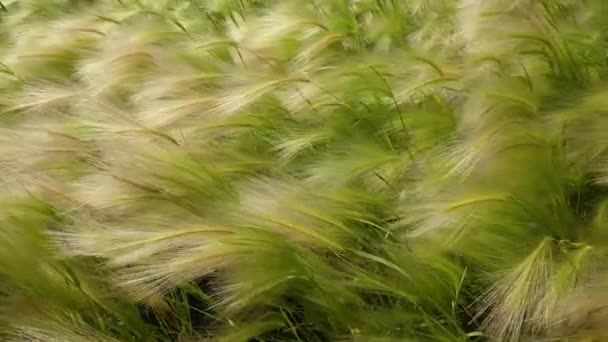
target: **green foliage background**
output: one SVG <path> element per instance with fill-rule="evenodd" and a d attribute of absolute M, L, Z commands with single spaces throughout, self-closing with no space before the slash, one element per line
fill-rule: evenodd
<path fill-rule="evenodd" d="M 590 340 L 608 338 L 607 248 L 608 244 L 608 1 L 597 0 L 0 0 L 0 340 L 11 341 L 494 341 Z"/>

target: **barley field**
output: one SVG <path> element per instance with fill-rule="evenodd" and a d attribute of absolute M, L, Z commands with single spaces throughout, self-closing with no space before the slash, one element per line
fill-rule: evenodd
<path fill-rule="evenodd" d="M 608 205 L 608 0 L 0 0 L 0 341 L 78 342 L 201 341 L 236 342 L 311 341 L 395 342 L 440 341 L 608 341 Z"/>

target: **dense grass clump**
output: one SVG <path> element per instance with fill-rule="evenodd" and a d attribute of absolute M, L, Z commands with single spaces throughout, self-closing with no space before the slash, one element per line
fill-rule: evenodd
<path fill-rule="evenodd" d="M 608 338 L 608 166 L 608 1 L 599 0 L 0 0 L 0 341 L 495 341 L 590 340 Z"/>

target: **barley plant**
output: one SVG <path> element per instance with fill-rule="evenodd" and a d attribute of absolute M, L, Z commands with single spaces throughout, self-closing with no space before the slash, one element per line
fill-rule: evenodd
<path fill-rule="evenodd" d="M 128 341 L 599 341 L 608 338 L 608 28 L 608 1 L 597 0 L 0 0 L 0 341 L 114 342 Z"/>

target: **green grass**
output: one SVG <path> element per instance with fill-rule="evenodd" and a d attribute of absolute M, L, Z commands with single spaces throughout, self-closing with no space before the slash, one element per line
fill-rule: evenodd
<path fill-rule="evenodd" d="M 549 340 L 588 341 L 608 338 L 608 284 L 605 263 L 608 259 L 608 30 L 608 3 L 600 0 L 24 0 L 1 0 L 0 13 L 0 340 L 9 341 L 537 341 Z"/>

